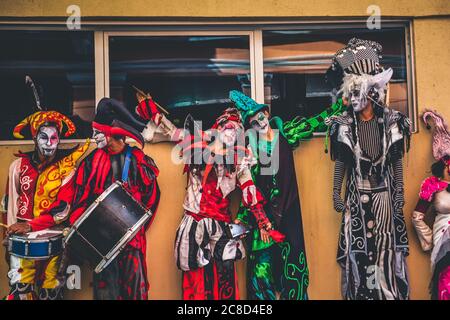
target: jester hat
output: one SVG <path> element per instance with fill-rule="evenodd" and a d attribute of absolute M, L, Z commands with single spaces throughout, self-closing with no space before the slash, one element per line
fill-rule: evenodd
<path fill-rule="evenodd" d="M 108 98 L 102 98 L 99 102 L 96 109 L 96 114 L 93 122 L 92 123 L 93 128 L 98 130 L 109 136 L 124 136 L 135 140 L 142 148 L 144 144 L 144 139 L 141 133 L 147 125 L 136 119 L 126 107 L 120 102 L 114 99 Z"/>
<path fill-rule="evenodd" d="M 268 108 L 268 104 L 260 104 L 246 95 L 241 92 L 236 90 L 232 90 L 229 94 L 229 97 L 241 114 L 242 120 L 245 125 L 247 120 L 251 117 L 255 115 L 260 111 L 266 108 Z"/>
<path fill-rule="evenodd" d="M 13 132 L 13 136 L 18 139 L 23 139 L 24 137 L 21 132 L 25 127 L 30 126 L 30 131 L 33 138 L 35 138 L 40 127 L 45 124 L 54 124 L 57 128 L 60 134 L 62 134 L 65 124 L 66 130 L 64 136 L 68 137 L 75 133 L 76 129 L 74 123 L 66 116 L 56 111 L 38 111 L 27 117 L 23 120 L 14 128 Z"/>
<path fill-rule="evenodd" d="M 240 113 L 238 109 L 234 108 L 227 108 L 216 120 L 211 129 L 216 129 L 228 121 L 232 121 L 237 122 L 241 127 L 242 125 L 242 118 Z"/>
<path fill-rule="evenodd" d="M 184 126 L 185 131 L 189 133 L 183 140 L 177 144 L 182 148 L 184 154 L 185 153 L 192 150 L 196 151 L 205 149 L 208 145 L 210 137 L 211 130 L 219 129 L 217 128 L 223 125 L 229 121 L 235 121 L 243 132 L 242 118 L 239 112 L 236 108 L 228 108 L 222 112 L 222 113 L 215 121 L 210 130 L 206 131 L 202 131 L 196 124 L 194 120 L 190 114 L 186 118 Z"/>

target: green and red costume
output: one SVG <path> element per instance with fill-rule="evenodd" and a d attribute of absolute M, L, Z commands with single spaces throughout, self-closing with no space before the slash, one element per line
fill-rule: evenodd
<path fill-rule="evenodd" d="M 344 107 L 340 100 L 313 118 L 297 118 L 285 123 L 278 117 L 272 117 L 269 123 L 275 134 L 272 141 L 258 139 L 258 134 L 250 130 L 249 139 L 249 144 L 253 154 L 258 161 L 252 168 L 253 181 L 267 202 L 264 207 L 266 214 L 271 221 L 274 227 L 286 236 L 285 241 L 280 243 L 271 242 L 266 243 L 261 240 L 259 229 L 254 228 L 250 237 L 248 237 L 249 259 L 247 266 L 247 294 L 249 299 L 266 300 L 275 300 L 277 291 L 280 295 L 280 299 L 289 300 L 308 300 L 307 290 L 309 282 L 309 271 L 307 263 L 300 202 L 292 150 L 298 146 L 300 140 L 311 138 L 314 132 L 327 131 L 327 126 L 323 123 L 327 117 L 341 113 Z M 240 96 L 240 101 L 234 101 L 240 111 L 246 114 L 243 118 L 254 115 L 265 107 L 248 98 Z M 237 219 L 250 226 L 254 226 L 256 222 L 245 207 L 241 205 Z M 278 165 L 273 165 L 272 161 L 278 161 Z M 272 174 L 267 174 L 267 170 L 273 170 Z"/>

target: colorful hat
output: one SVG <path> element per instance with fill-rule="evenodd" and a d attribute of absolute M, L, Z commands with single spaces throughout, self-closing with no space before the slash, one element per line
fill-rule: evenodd
<path fill-rule="evenodd" d="M 429 110 L 425 110 L 422 116 L 422 118 L 426 125 L 428 129 L 432 129 L 428 122 L 429 117 L 434 121 L 433 144 L 432 146 L 433 150 L 433 157 L 438 161 L 442 159 L 445 155 L 450 155 L 450 134 L 445 120 L 440 114 L 435 111 Z"/>
<path fill-rule="evenodd" d="M 127 108 L 120 102 L 114 99 L 108 98 L 102 98 L 98 103 L 94 120 L 92 124 L 93 128 L 103 132 L 108 136 L 112 136 L 116 135 L 121 136 L 125 136 L 131 138 L 137 142 L 138 142 L 142 148 L 144 144 L 144 139 L 141 134 L 146 125 L 135 118 Z"/>
<path fill-rule="evenodd" d="M 35 138 L 40 127 L 45 124 L 51 124 L 55 126 L 58 130 L 60 135 L 62 134 L 65 124 L 66 130 L 64 136 L 68 137 L 75 133 L 76 128 L 73 122 L 66 116 L 56 111 L 47 111 L 45 107 L 42 106 L 40 102 L 40 98 L 35 85 L 31 77 L 27 75 L 25 78 L 25 83 L 30 86 L 31 91 L 32 90 L 36 105 L 38 111 L 34 113 L 27 117 L 23 120 L 14 128 L 13 132 L 13 136 L 19 139 L 23 139 L 22 130 L 29 125 L 31 134 L 33 138 Z"/>
<path fill-rule="evenodd" d="M 24 137 L 21 133 L 23 129 L 29 125 L 31 134 L 34 139 L 40 127 L 44 124 L 50 123 L 56 126 L 61 135 L 65 125 L 67 130 L 63 136 L 68 137 L 73 134 L 76 130 L 74 123 L 70 119 L 64 115 L 58 112 L 54 111 L 38 111 L 22 120 L 13 130 L 13 136 L 19 139 L 23 139 Z"/>
<path fill-rule="evenodd" d="M 260 104 L 241 92 L 236 90 L 232 90 L 229 94 L 229 97 L 239 111 L 241 115 L 244 125 L 250 116 L 251 117 L 255 115 L 261 110 L 269 106 L 266 104 Z"/>

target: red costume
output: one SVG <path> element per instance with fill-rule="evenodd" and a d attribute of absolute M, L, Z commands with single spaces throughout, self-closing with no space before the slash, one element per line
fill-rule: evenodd
<path fill-rule="evenodd" d="M 53 224 L 53 217 L 64 211 L 67 206 L 71 207 L 69 220 L 71 225 L 81 216 L 90 204 L 117 180 L 121 178 L 127 146 L 121 152 L 113 154 L 107 148 L 94 150 L 81 163 L 72 181 L 61 190 L 56 201 L 45 214 L 31 223 L 33 230 L 46 228 Z M 143 228 L 142 228 L 126 247 L 113 261 L 108 267 L 98 274 L 94 274 L 94 299 L 147 299 L 149 286 L 147 278 L 146 263 L 146 245 L 145 230 L 150 225 L 151 221 Z M 128 178 L 123 184 L 132 196 L 155 214 L 159 201 L 160 192 L 156 179 L 159 173 L 158 169 L 152 159 L 144 154 L 142 150 L 135 147 L 132 150 Z M 132 120 L 126 119 L 129 125 L 123 125 L 125 121 L 121 117 L 122 122 L 116 120 L 121 114 L 128 111 L 118 102 L 112 99 L 103 98 L 99 103 L 97 110 L 96 123 L 105 126 L 121 125 L 121 133 L 140 138 L 140 133 L 131 128 Z M 108 112 L 116 110 L 116 115 L 112 116 L 112 121 L 99 116 L 105 108 Z"/>
<path fill-rule="evenodd" d="M 239 299 L 234 261 L 245 258 L 245 249 L 241 239 L 231 239 L 227 236 L 226 229 L 231 221 L 230 204 L 230 195 L 233 190 L 241 188 L 243 196 L 243 203 L 253 213 L 260 229 L 268 230 L 269 222 L 263 210 L 264 199 L 255 187 L 250 171 L 253 158 L 245 148 L 228 146 L 224 155 L 216 155 L 205 140 L 201 139 L 209 134 L 199 131 L 197 136 L 182 132 L 163 116 L 155 117 L 156 107 L 151 99 L 140 100 L 136 111 L 143 119 L 151 120 L 143 134 L 147 142 L 154 142 L 167 140 L 180 142 L 186 163 L 185 170 L 188 177 L 186 197 L 183 204 L 184 216 L 178 228 L 175 243 L 175 258 L 178 268 L 183 271 L 183 298 L 188 300 L 221 299 Z M 235 108 L 229 108 L 218 118 L 212 129 L 229 128 L 236 130 L 237 135 L 244 132 L 239 114 Z M 196 155 L 200 155 L 210 152 L 209 160 L 196 164 Z M 270 234 L 279 241 L 282 235 L 271 229 Z"/>

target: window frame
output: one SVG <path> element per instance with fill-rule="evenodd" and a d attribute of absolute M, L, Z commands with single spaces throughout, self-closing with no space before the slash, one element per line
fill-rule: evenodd
<path fill-rule="evenodd" d="M 114 36 L 207 36 L 242 35 L 249 36 L 251 86 L 251 97 L 260 103 L 264 103 L 264 90 L 263 31 L 282 30 L 301 30 L 315 28 L 335 28 L 364 27 L 367 19 L 333 19 L 323 19 L 295 20 L 289 19 L 253 21 L 249 20 L 211 21 L 198 21 L 194 19 L 190 21 L 136 21 L 128 20 L 82 21 L 82 31 L 92 31 L 94 35 L 95 94 L 96 105 L 101 98 L 109 95 L 109 37 Z M 381 22 L 383 28 L 403 27 L 405 31 L 406 74 L 407 86 L 408 110 L 413 127 L 413 133 L 418 133 L 418 115 L 416 91 L 413 21 L 409 18 L 402 19 L 385 19 Z M 65 21 L 27 20 L 10 21 L 6 20 L 0 20 L 0 30 L 26 30 L 57 31 L 78 32 L 66 30 Z M 0 146 L 33 144 L 33 140 L 0 140 Z M 83 139 L 68 139 L 60 142 L 64 144 L 77 143 L 84 141 Z M 322 132 L 313 136 L 324 136 Z"/>
<path fill-rule="evenodd" d="M 382 22 L 382 28 L 403 28 L 404 30 L 405 40 L 406 78 L 407 83 L 408 115 L 412 123 L 412 133 L 418 133 L 418 126 L 417 122 L 418 116 L 416 89 L 414 49 L 413 41 L 414 37 L 413 30 L 413 22 L 409 19 L 402 19 L 398 20 Z M 288 25 L 269 26 L 261 28 L 262 31 L 291 30 L 305 30 L 310 29 L 313 27 L 320 29 L 322 26 L 317 23 L 307 23 L 303 24 L 286 27 Z M 366 22 L 365 20 L 364 21 L 334 22 L 330 21 L 327 25 L 329 27 L 348 29 L 350 25 L 356 28 L 360 28 L 365 26 Z M 313 136 L 325 136 L 325 133 L 314 133 Z M 264 99 L 257 102 L 263 103 Z M 322 22 L 323 26 L 326 23 Z"/>
<path fill-rule="evenodd" d="M 122 36 L 126 37 L 139 36 L 163 37 L 178 36 L 248 36 L 249 40 L 249 45 L 250 55 L 249 59 L 250 67 L 250 73 L 251 95 L 253 99 L 257 98 L 256 94 L 258 77 L 255 62 L 257 59 L 255 56 L 255 37 L 253 31 L 203 31 L 122 31 L 104 32 L 104 38 L 103 42 L 104 48 L 104 67 L 104 96 L 110 96 L 110 80 L 109 47 L 109 41 L 110 37 L 118 37 Z"/>

